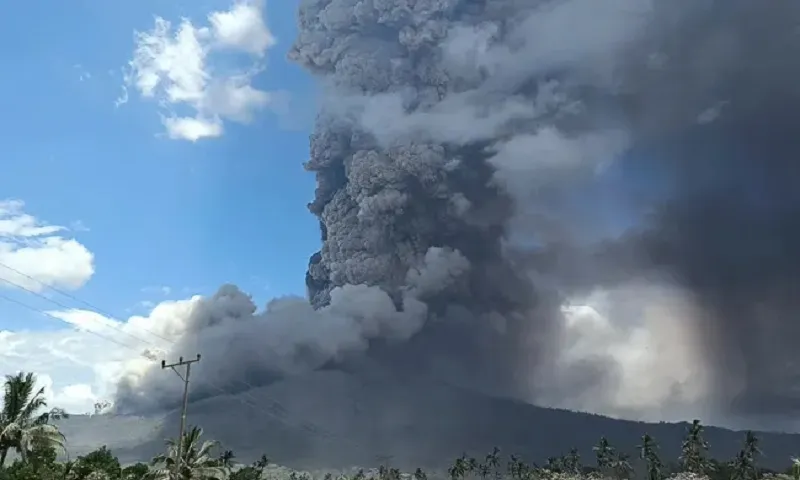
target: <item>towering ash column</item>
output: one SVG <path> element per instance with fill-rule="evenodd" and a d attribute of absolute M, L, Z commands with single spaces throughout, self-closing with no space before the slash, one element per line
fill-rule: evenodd
<path fill-rule="evenodd" d="M 637 280 L 666 282 L 702 313 L 686 320 L 713 377 L 709 400 L 736 414 L 763 411 L 758 395 L 771 398 L 768 410 L 782 412 L 798 403 L 785 387 L 797 383 L 790 367 L 800 359 L 786 340 L 800 332 L 787 312 L 797 310 L 797 295 L 787 294 L 789 274 L 800 273 L 797 236 L 800 201 L 788 185 L 798 181 L 797 113 L 800 6 L 795 2 L 647 0 L 302 0 L 299 17 L 300 32 L 290 56 L 318 76 L 325 87 L 324 103 L 312 140 L 308 169 L 317 175 L 318 187 L 310 209 L 320 220 L 324 246 L 311 259 L 306 280 L 313 305 L 327 305 L 333 287 L 348 284 L 378 285 L 389 292 L 400 310 L 409 291 L 428 305 L 431 318 L 460 319 L 461 360 L 529 376 L 548 371 L 570 381 L 559 386 L 562 397 L 596 396 L 598 384 L 610 396 L 618 382 L 644 385 L 610 356 L 584 360 L 581 367 L 568 373 L 561 364 L 544 365 L 564 347 L 560 306 L 566 299 Z M 598 238 L 599 205 L 616 191 L 591 196 L 589 188 L 602 170 L 614 161 L 628 180 L 649 171 L 660 178 L 659 197 L 639 209 L 650 215 L 620 238 Z M 454 281 L 427 283 L 434 271 Z M 621 332 L 631 327 L 618 319 L 607 318 Z M 693 213 L 708 207 L 710 221 Z M 685 385 L 675 384 L 675 397 L 682 397 Z"/>

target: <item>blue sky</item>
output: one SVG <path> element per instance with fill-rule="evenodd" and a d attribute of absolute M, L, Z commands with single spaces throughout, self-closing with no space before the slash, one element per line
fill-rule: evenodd
<path fill-rule="evenodd" d="M 278 42 L 267 50 L 263 71 L 251 78 L 251 86 L 266 91 L 289 91 L 292 115 L 273 113 L 269 107 L 256 111 L 248 125 L 226 122 L 222 136 L 191 141 L 166 138 L 160 118 L 164 111 L 155 100 L 144 99 L 130 86 L 128 103 L 114 106 L 123 89 L 123 72 L 135 49 L 134 31 L 152 30 L 155 15 L 176 24 L 185 16 L 199 28 L 208 25 L 207 14 L 232 8 L 227 1 L 183 2 L 53 2 L 32 1 L 9 6 L 8 18 L 36 18 L 36 22 L 11 22 L 2 32 L 2 55 L 11 74 L 0 78 L 5 115 L 0 126 L 4 132 L 4 173 L 0 178 L 0 197 L 25 201 L 25 212 L 49 224 L 68 225 L 78 221 L 89 230 L 70 233 L 95 255 L 95 273 L 75 295 L 120 315 L 143 300 L 152 300 L 142 288 L 167 285 L 176 294 L 207 292 L 224 281 L 234 282 L 263 300 L 275 294 L 303 293 L 303 274 L 308 255 L 318 246 L 317 225 L 304 206 L 313 195 L 313 177 L 301 168 L 307 154 L 308 127 L 312 118 L 312 79 L 284 58 L 294 36 L 294 2 L 272 2 L 266 6 L 266 24 Z M 0 302 L 0 325 L 6 328 L 53 328 L 52 323 Z M 209 70 L 225 64 L 226 71 L 245 70 L 253 64 L 241 55 L 225 51 L 209 60 Z"/>
<path fill-rule="evenodd" d="M 4 18 L 11 19 L 0 32 L 0 50 L 7 74 L 0 77 L 4 158 L 0 189 L 0 245 L 0 260 L 57 286 L 119 318 L 148 313 L 152 304 L 213 292 L 222 282 L 234 282 L 263 305 L 271 296 L 304 293 L 304 275 L 308 257 L 319 245 L 318 225 L 305 206 L 313 196 L 314 178 L 303 170 L 314 109 L 313 80 L 285 58 L 295 34 L 295 2 L 169 1 L 108 2 L 85 0 L 58 2 L 31 1 L 7 5 Z M 0 330 L 15 332 L 15 342 L 0 344 L 0 368 L 35 369 L 32 353 L 19 343 L 64 344 L 71 327 L 0 298 Z M 0 293 L 41 310 L 63 310 L 58 305 L 17 289 L 0 287 Z M 201 72 L 177 33 L 185 18 L 203 55 Z M 55 391 L 79 382 L 97 387 L 91 371 L 56 381 Z M 168 51 L 141 53 L 143 37 L 179 52 L 164 65 Z M 63 364 L 38 365 L 46 377 L 64 374 Z M 7 271 L 5 277 L 48 295 L 54 294 Z M 146 88 L 154 72 L 161 80 L 148 98 Z M 157 17 L 172 24 L 168 31 L 154 32 Z M 168 118 L 195 120 L 195 130 L 185 128 Z M 197 121 L 207 125 L 205 138 L 197 138 Z M 71 298 L 51 297 L 71 307 L 78 306 Z M 116 349 L 116 345 L 100 342 L 93 349 Z M 64 249 L 65 245 L 81 249 L 82 257 Z M 138 63 L 130 64 L 139 47 Z M 24 259 L 18 252 L 27 247 Z"/>

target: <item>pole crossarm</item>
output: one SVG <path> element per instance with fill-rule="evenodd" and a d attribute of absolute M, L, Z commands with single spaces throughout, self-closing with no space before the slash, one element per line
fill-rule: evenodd
<path fill-rule="evenodd" d="M 184 360 L 183 356 L 179 358 L 178 362 L 169 364 L 162 360 L 161 365 L 162 369 L 171 368 L 184 383 L 183 399 L 181 412 L 180 429 L 177 444 L 177 457 L 174 463 L 174 477 L 176 480 L 180 478 L 180 464 L 182 460 L 183 448 L 183 440 L 186 422 L 186 417 L 188 405 L 188 389 L 191 370 L 191 365 L 200 361 L 202 355 L 198 354 L 195 359 Z M 176 367 L 185 367 L 185 373 L 182 375 Z"/>

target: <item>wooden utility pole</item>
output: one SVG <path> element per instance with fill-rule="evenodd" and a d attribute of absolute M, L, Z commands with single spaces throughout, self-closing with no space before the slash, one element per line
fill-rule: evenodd
<path fill-rule="evenodd" d="M 202 357 L 198 353 L 196 359 L 186 360 L 180 356 L 178 362 L 167 365 L 164 359 L 161 363 L 162 369 L 171 368 L 184 383 L 184 387 L 182 407 L 180 423 L 180 429 L 177 444 L 177 457 L 174 464 L 174 474 L 175 480 L 180 479 L 180 465 L 183 459 L 182 456 L 184 434 L 186 417 L 188 405 L 188 390 L 191 368 L 191 364 L 199 362 Z M 176 367 L 185 367 L 185 373 L 181 374 Z"/>

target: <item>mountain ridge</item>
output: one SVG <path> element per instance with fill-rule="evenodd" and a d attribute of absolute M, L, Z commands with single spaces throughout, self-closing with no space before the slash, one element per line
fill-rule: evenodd
<path fill-rule="evenodd" d="M 587 464 L 593 462 L 592 447 L 602 435 L 620 450 L 633 453 L 644 432 L 654 436 L 661 446 L 662 458 L 666 461 L 676 460 L 688 423 L 647 423 L 616 419 L 593 414 L 540 407 L 513 400 L 496 398 L 452 386 L 422 382 L 399 384 L 390 381 L 368 380 L 346 372 L 320 371 L 235 394 L 204 399 L 189 404 L 188 424 L 203 426 L 206 438 L 220 441 L 225 449 L 233 450 L 240 461 L 249 462 L 264 454 L 278 464 L 301 469 L 341 469 L 387 463 L 400 468 L 443 468 L 463 453 L 482 456 L 496 446 L 506 453 L 515 453 L 528 460 L 539 462 L 577 447 Z M 163 449 L 164 439 L 177 434 L 180 412 L 176 410 L 164 414 L 76 416 L 56 422 L 67 437 L 71 455 L 80 455 L 106 444 L 125 463 L 147 460 Z M 763 466 L 776 469 L 788 466 L 790 457 L 800 452 L 800 434 L 758 432 L 765 455 L 760 461 Z M 744 440 L 744 432 L 708 426 L 705 433 L 712 457 L 720 459 L 732 459 Z"/>

